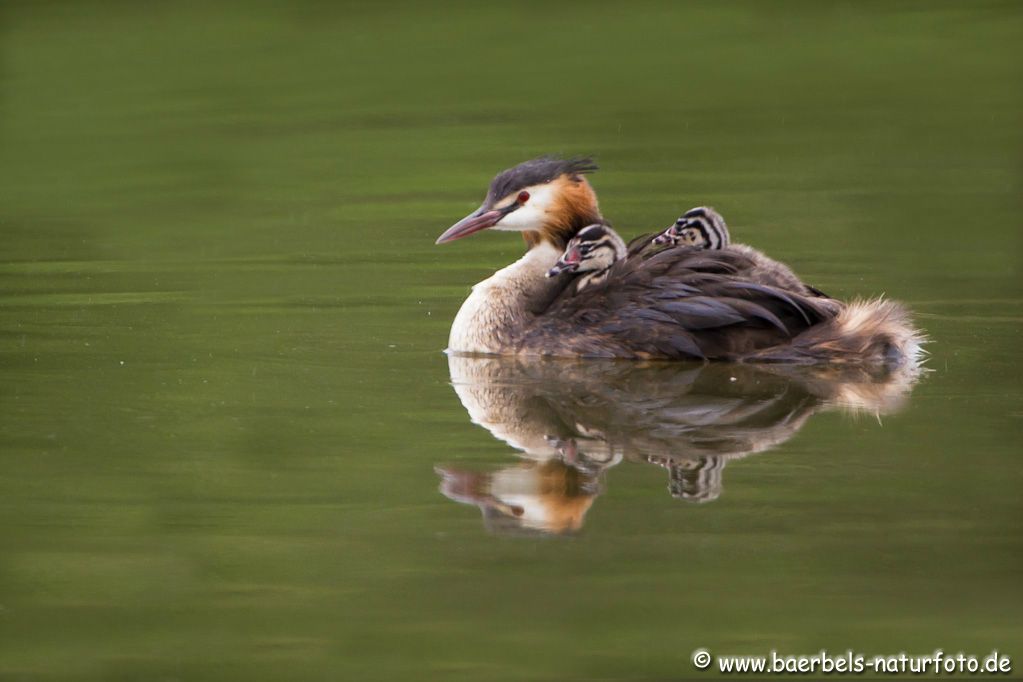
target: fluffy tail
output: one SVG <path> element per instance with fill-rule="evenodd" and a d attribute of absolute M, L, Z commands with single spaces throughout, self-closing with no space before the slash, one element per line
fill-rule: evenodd
<path fill-rule="evenodd" d="M 832 319 L 815 325 L 793 338 L 789 344 L 765 349 L 747 356 L 746 360 L 761 362 L 817 363 L 817 362 L 882 364 L 890 366 L 919 363 L 923 352 L 922 345 L 926 340 L 925 335 L 912 324 L 909 312 L 897 301 L 878 299 L 852 301 Z"/>

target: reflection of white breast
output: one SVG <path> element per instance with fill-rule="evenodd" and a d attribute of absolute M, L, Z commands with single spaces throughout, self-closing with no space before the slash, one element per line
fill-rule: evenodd
<path fill-rule="evenodd" d="M 515 388 L 502 382 L 489 371 L 502 367 L 497 361 L 449 354 L 448 358 L 451 381 L 455 391 L 472 422 L 488 430 L 494 437 L 527 454 L 543 459 L 555 456 L 559 453 L 546 438 L 547 434 L 542 425 L 525 417 L 523 398 Z"/>

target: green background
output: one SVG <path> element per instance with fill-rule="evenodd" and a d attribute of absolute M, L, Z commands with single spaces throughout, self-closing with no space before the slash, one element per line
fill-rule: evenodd
<path fill-rule="evenodd" d="M 1023 138 L 1023 6 L 1016 2 L 824 3 L 128 3 L 7 1 L 0 14 L 0 679 L 666 679 L 691 676 L 690 651 L 812 653 L 823 647 L 876 653 L 1001 650 L 1023 667 L 1021 493 L 1021 154 Z M 441 248 L 433 238 L 480 202 L 492 173 L 547 152 L 596 154 L 602 168 L 593 178 L 605 214 L 627 236 L 666 225 L 690 205 L 713 204 L 726 215 L 735 237 L 789 263 L 810 282 L 839 297 L 885 294 L 908 303 L 931 338 L 930 369 L 903 413 L 878 420 L 824 412 L 775 450 L 729 465 L 722 498 L 696 506 L 669 497 L 663 469 L 627 462 L 612 470 L 580 533 L 572 538 L 510 538 L 486 533 L 476 511 L 439 495 L 434 464 L 492 468 L 515 463 L 516 452 L 471 423 L 450 386 L 444 349 L 448 326 L 468 287 L 522 252 L 515 235 L 488 234 Z"/>

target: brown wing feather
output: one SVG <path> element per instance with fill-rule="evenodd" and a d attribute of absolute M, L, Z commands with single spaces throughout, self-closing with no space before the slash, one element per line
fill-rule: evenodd
<path fill-rule="evenodd" d="M 735 252 L 673 248 L 616 263 L 604 283 L 561 295 L 527 329 L 522 338 L 521 351 L 532 354 L 589 356 L 594 357 L 736 359 L 765 348 L 781 344 L 834 314 L 807 297 L 743 279 L 741 273 L 750 267 L 750 258 Z"/>

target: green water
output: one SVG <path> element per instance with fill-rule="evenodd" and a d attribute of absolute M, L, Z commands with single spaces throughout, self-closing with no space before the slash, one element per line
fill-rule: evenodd
<path fill-rule="evenodd" d="M 749 654 L 858 650 L 868 654 L 1004 651 L 1023 670 L 1023 551 L 1020 225 L 1023 130 L 1023 13 L 1018 3 L 414 4 L 5 2 L 0 17 L 0 679 L 319 679 L 668 679 L 692 676 L 691 650 Z M 490 233 L 437 248 L 433 238 L 478 203 L 493 172 L 544 152 L 596 153 L 603 169 L 592 178 L 606 215 L 628 236 L 669 223 L 685 207 L 710 203 L 724 212 L 736 238 L 768 251 L 833 296 L 886 294 L 909 303 L 931 338 L 929 372 L 894 409 L 855 410 L 807 379 L 690 375 L 682 379 L 640 369 L 506 368 L 492 395 L 539 407 L 536 434 L 575 438 L 565 452 L 613 438 L 636 445 L 630 457 L 578 469 L 538 461 L 469 421 L 442 354 L 450 321 L 471 284 L 519 255 L 521 240 Z M 634 401 L 693 383 L 688 407 L 752 406 L 763 452 L 729 459 L 703 504 L 671 496 L 664 467 L 636 459 L 636 452 L 695 445 L 651 437 L 662 407 L 628 411 L 609 398 L 593 409 L 572 400 L 617 386 Z M 575 530 L 553 536 L 446 487 L 436 469 L 482 479 L 508 471 L 558 474 L 581 511 Z M 741 451 L 713 419 L 699 446 Z"/>

